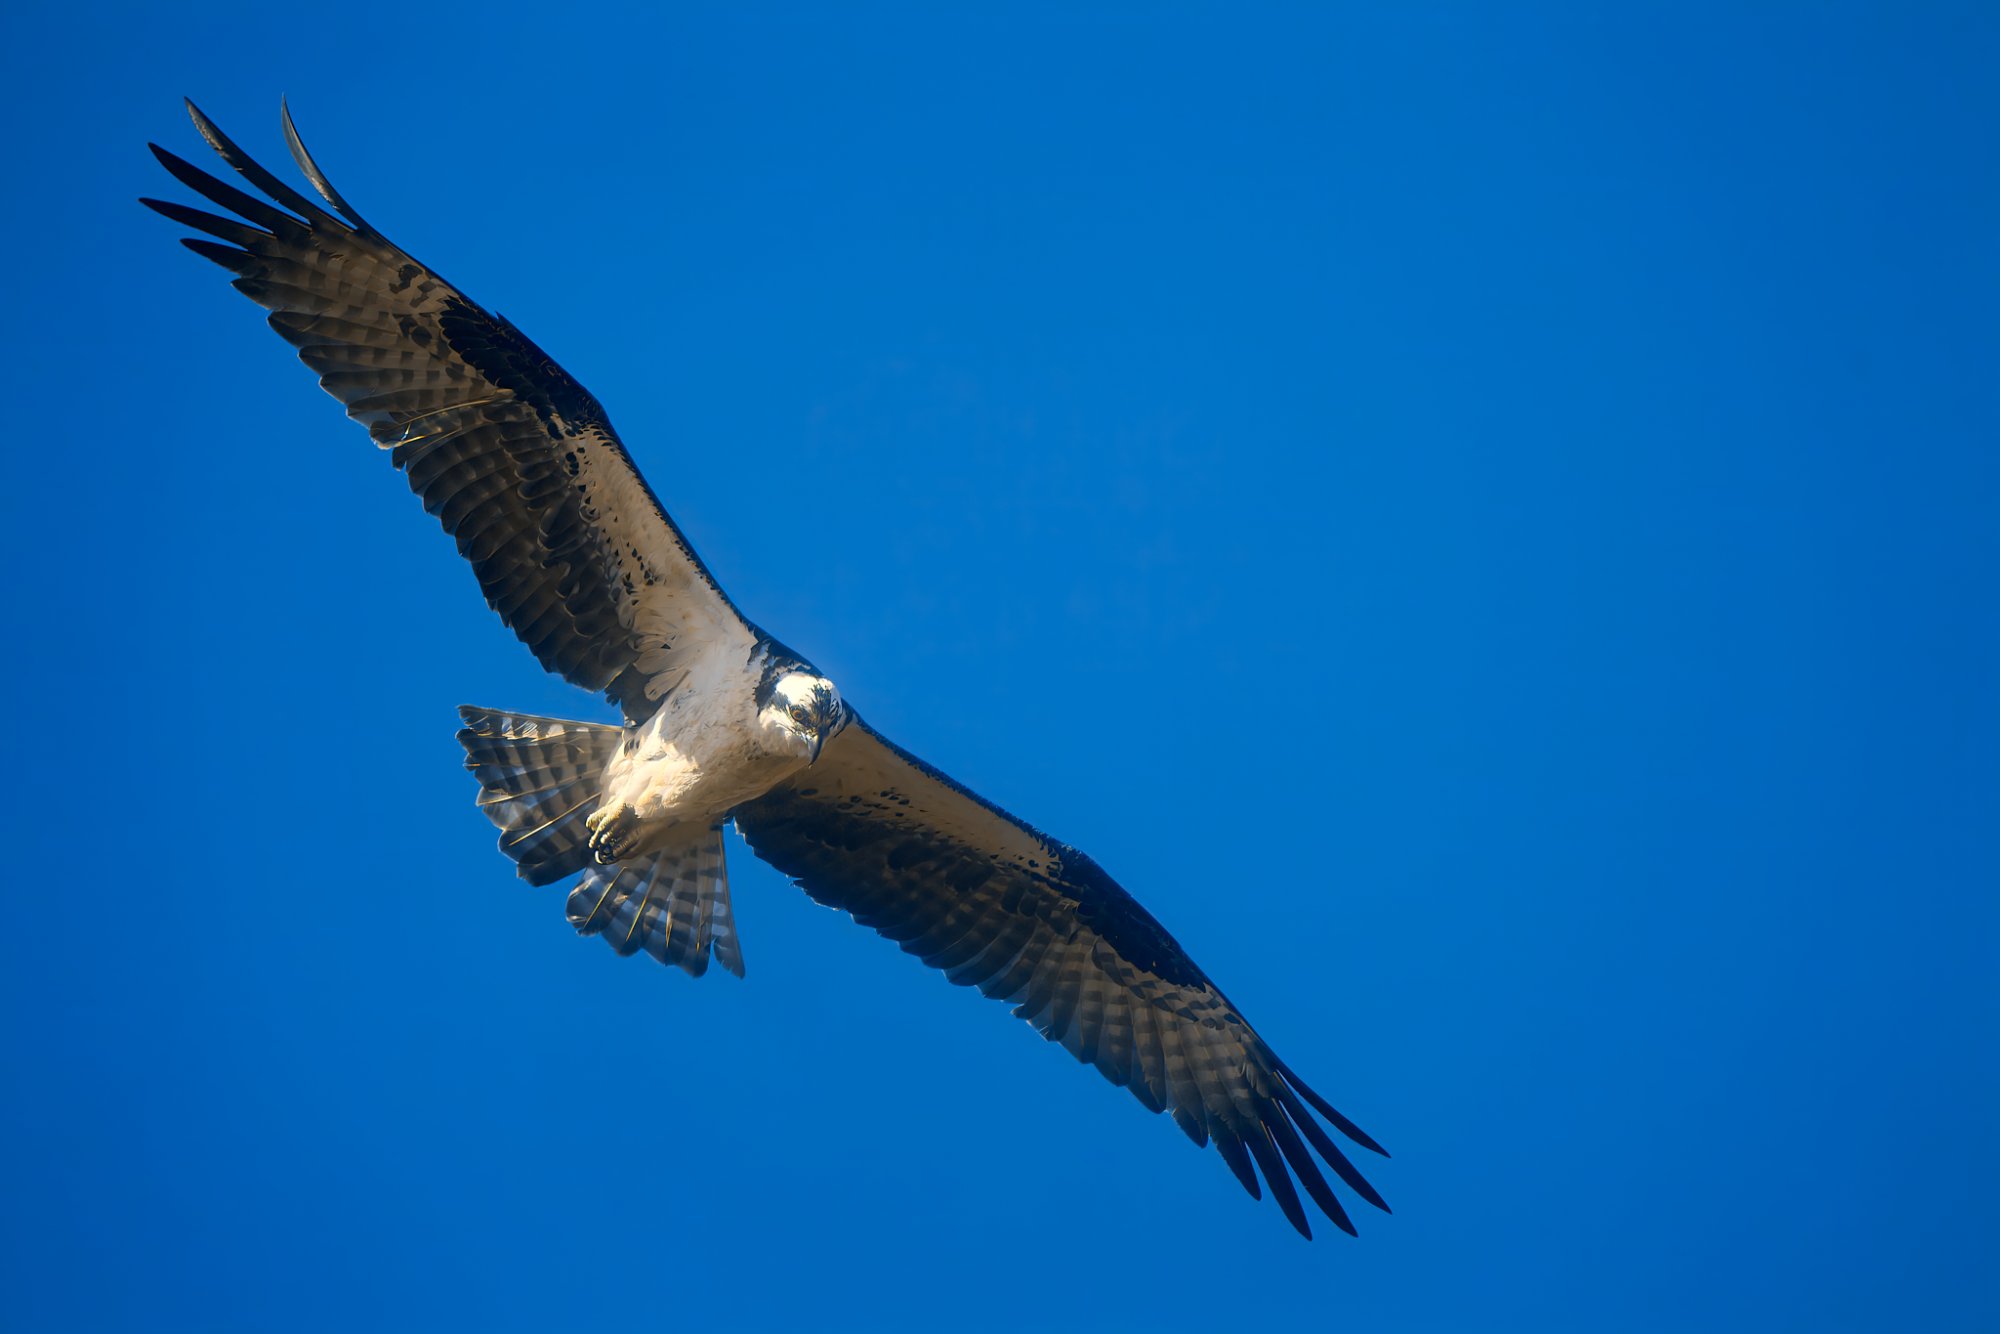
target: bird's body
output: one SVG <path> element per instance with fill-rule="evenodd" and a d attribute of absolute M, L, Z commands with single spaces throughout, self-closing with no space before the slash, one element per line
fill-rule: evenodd
<path fill-rule="evenodd" d="M 776 701 L 787 720 L 793 707 L 808 708 L 811 693 L 793 684 L 825 680 L 776 645 L 765 642 L 740 663 L 728 650 L 711 648 L 693 659 L 683 680 L 664 699 L 650 717 L 627 727 L 623 743 L 605 768 L 598 810 L 586 823 L 593 833 L 629 828 L 629 836 L 606 851 L 613 859 L 666 846 L 685 828 L 712 829 L 743 803 L 764 795 L 811 761 L 793 730 L 766 716 Z"/>
<path fill-rule="evenodd" d="M 1220 1155 L 1253 1197 L 1267 1184 L 1292 1225 L 1311 1235 L 1293 1178 L 1340 1228 L 1354 1230 L 1319 1163 L 1371 1204 L 1387 1207 L 1316 1118 L 1370 1151 L 1380 1148 L 1284 1064 L 1167 931 L 1089 857 L 987 802 L 874 732 L 817 669 L 738 613 L 641 477 L 598 402 L 531 340 L 385 239 L 334 190 L 283 117 L 291 154 L 320 197 L 308 198 L 254 161 L 189 104 L 209 146 L 269 200 L 236 189 L 155 146 L 172 175 L 234 217 L 151 199 L 149 207 L 206 235 L 183 243 L 223 267 L 396 465 L 469 562 L 489 603 L 548 670 L 617 704 L 622 727 L 464 706 L 458 737 L 504 851 L 532 885 L 574 878 L 566 913 L 576 930 L 700 975 L 712 960 L 742 974 L 722 837 L 725 822 L 813 899 L 851 914 L 959 984 L 976 987 Z"/>
<path fill-rule="evenodd" d="M 806 763 L 803 755 L 765 750 L 759 743 L 754 702 L 738 673 L 717 670 L 698 673 L 667 699 L 648 721 L 630 730 L 624 744 L 606 767 L 598 815 L 634 823 L 631 851 L 647 850 L 667 839 L 676 828 L 692 823 L 706 827 L 722 821 L 740 804 L 763 794 Z"/>

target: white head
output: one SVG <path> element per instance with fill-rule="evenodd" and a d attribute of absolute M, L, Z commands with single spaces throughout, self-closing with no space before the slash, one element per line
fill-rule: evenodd
<path fill-rule="evenodd" d="M 816 760 L 824 743 L 844 725 L 845 711 L 838 691 L 831 681 L 809 669 L 799 669 L 778 674 L 770 684 L 758 716 L 766 746 L 777 752 L 800 754 L 810 763 Z"/>

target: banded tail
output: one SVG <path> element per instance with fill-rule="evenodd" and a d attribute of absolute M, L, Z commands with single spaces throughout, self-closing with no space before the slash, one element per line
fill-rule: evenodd
<path fill-rule="evenodd" d="M 459 711 L 465 726 L 456 736 L 467 753 L 466 764 L 481 784 L 480 807 L 501 831 L 500 849 L 517 863 L 518 875 L 539 887 L 584 871 L 568 902 L 569 921 L 582 934 L 600 934 L 621 954 L 644 952 L 700 977 L 712 957 L 739 978 L 744 970 L 730 904 L 721 829 L 711 829 L 665 849 L 606 866 L 593 861 L 585 822 L 599 804 L 603 770 L 623 740 L 617 727 L 464 706 Z"/>
<path fill-rule="evenodd" d="M 567 919 L 582 934 L 600 934 L 622 956 L 644 951 L 664 963 L 675 964 L 697 978 L 706 971 L 711 957 L 739 978 L 744 970 L 730 903 L 722 831 L 719 826 L 682 844 L 611 865 L 590 865 L 568 899 Z"/>

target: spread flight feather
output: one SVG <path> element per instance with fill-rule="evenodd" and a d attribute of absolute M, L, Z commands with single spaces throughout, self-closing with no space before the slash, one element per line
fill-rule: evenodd
<path fill-rule="evenodd" d="M 1311 1236 L 1294 1179 L 1339 1228 L 1355 1230 L 1320 1164 L 1371 1205 L 1387 1207 L 1320 1122 L 1375 1153 L 1383 1150 L 1284 1064 L 1170 934 L 1092 860 L 985 801 L 872 731 L 809 665 L 740 616 L 643 480 L 596 399 L 509 321 L 484 309 L 383 237 L 331 186 L 282 111 L 284 137 L 318 202 L 271 175 L 190 104 L 187 109 L 210 148 L 271 202 L 235 188 L 155 145 L 152 152 L 179 181 L 234 217 L 149 198 L 147 206 L 205 235 L 183 243 L 224 268 L 399 469 L 472 566 L 489 604 L 549 671 L 618 704 L 625 729 L 467 708 L 461 738 L 506 851 L 537 885 L 582 873 L 569 913 L 577 928 L 700 974 L 711 954 L 741 973 L 716 829 L 731 818 L 754 851 L 820 902 L 849 913 L 960 985 L 975 986 L 1219 1154 L 1253 1198 L 1265 1183 L 1294 1227 Z"/>

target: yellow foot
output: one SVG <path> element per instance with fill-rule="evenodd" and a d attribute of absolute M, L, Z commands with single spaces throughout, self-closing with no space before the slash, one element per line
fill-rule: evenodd
<path fill-rule="evenodd" d="M 639 821 L 635 811 L 630 805 L 619 802 L 601 808 L 586 819 L 586 826 L 590 833 L 589 844 L 597 863 L 611 865 L 629 855 L 636 847 Z"/>

